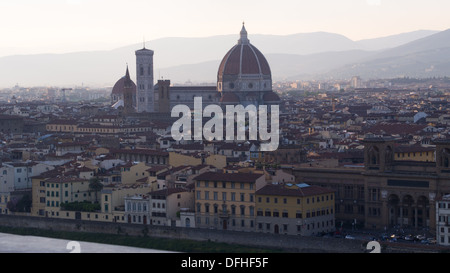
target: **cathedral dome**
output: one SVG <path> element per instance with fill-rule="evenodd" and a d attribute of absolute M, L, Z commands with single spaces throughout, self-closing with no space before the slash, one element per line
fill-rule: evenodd
<path fill-rule="evenodd" d="M 126 76 L 124 76 L 118 80 L 115 84 L 112 90 L 112 95 L 116 95 L 119 96 L 123 95 L 123 92 L 125 88 L 125 84 Z M 134 82 L 132 80 L 131 83 L 133 89 L 133 93 L 137 92 L 136 91 L 136 86 Z"/>
<path fill-rule="evenodd" d="M 117 81 L 113 87 L 111 94 L 111 100 L 112 104 L 114 104 L 119 101 L 125 99 L 124 96 L 125 90 L 128 88 L 132 89 L 131 90 L 132 95 L 131 99 L 132 101 L 132 105 L 135 106 L 136 102 L 135 103 L 136 97 L 136 85 L 131 79 L 129 73 L 128 66 L 126 70 L 126 75 L 121 78 Z"/>
<path fill-rule="evenodd" d="M 221 61 L 218 72 L 218 91 L 266 91 L 271 90 L 272 84 L 270 67 L 265 57 L 256 47 L 252 45 L 247 37 L 247 32 L 243 24 L 240 34 L 240 38 L 237 44 L 230 49 Z"/>

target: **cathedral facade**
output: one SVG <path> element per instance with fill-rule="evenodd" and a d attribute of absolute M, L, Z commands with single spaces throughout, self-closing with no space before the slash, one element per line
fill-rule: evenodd
<path fill-rule="evenodd" d="M 262 53 L 250 43 L 244 24 L 237 42 L 224 56 L 218 68 L 217 81 L 215 86 L 172 86 L 169 80 L 159 80 L 154 85 L 153 66 L 153 51 L 145 48 L 135 51 L 136 59 L 136 85 L 134 82 L 133 105 L 136 113 L 166 113 L 170 115 L 171 110 L 175 105 L 182 104 L 194 109 L 194 97 L 202 97 L 203 108 L 210 104 L 218 104 L 222 106 L 240 104 L 244 106 L 253 105 L 279 105 L 280 97 L 272 89 L 272 79 L 270 66 Z M 123 98 L 123 88 L 115 87 L 111 96 L 113 104 Z M 120 79 L 115 85 L 122 86 L 124 79 Z"/>

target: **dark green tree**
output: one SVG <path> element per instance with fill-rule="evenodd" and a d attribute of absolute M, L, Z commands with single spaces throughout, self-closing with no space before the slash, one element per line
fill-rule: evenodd
<path fill-rule="evenodd" d="M 103 185 L 100 180 L 97 176 L 93 177 L 89 180 L 89 186 L 90 190 L 94 191 L 95 193 L 95 200 L 96 204 L 98 202 L 97 193 L 103 189 Z"/>

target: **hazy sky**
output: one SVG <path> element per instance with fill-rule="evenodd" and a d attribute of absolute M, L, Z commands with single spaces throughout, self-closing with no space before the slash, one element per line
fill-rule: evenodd
<path fill-rule="evenodd" d="M 450 1 L 446 0 L 288 0 L 166 0 L 162 1 L 146 0 L 0 0 L 0 55 L 40 53 L 58 53 L 89 50 L 100 50 L 111 49 L 140 42 L 144 39 L 149 40 L 165 37 L 198 37 L 238 33 L 244 20 L 249 34 L 275 34 L 279 35 L 320 31 L 338 33 L 355 40 L 379 37 L 422 29 L 433 30 L 444 30 L 450 28 Z"/>

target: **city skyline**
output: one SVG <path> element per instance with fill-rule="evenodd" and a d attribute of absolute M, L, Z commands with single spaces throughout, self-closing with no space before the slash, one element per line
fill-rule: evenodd
<path fill-rule="evenodd" d="M 298 33 L 324 32 L 337 33 L 355 41 L 388 36 L 418 30 L 428 30 L 443 31 L 450 27 L 450 19 L 443 13 L 450 8 L 450 3 L 440 0 L 426 1 L 413 1 L 355 0 L 331 1 L 327 0 L 304 2 L 286 0 L 275 3 L 271 1 L 240 1 L 214 2 L 201 0 L 160 2 L 135 0 L 131 1 L 120 1 L 50 0 L 38 1 L 20 0 L 22 1 L 1 1 L 0 8 L 4 13 L 0 18 L 0 23 L 5 27 L 0 42 L 0 56 L 20 54 L 64 53 L 80 51 L 106 50 L 116 48 L 145 40 L 149 41 L 166 37 L 201 37 L 234 34 L 238 25 L 245 21 L 252 34 L 286 35 Z"/>

